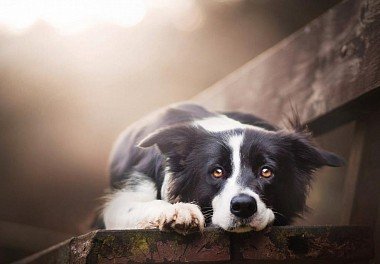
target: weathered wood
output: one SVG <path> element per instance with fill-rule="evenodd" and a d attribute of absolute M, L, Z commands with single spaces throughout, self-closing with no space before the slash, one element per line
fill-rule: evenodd
<path fill-rule="evenodd" d="M 357 225 L 366 225 L 374 228 L 376 223 L 376 214 L 379 205 L 378 201 L 380 197 L 380 165 L 380 157 L 379 153 L 380 145 L 380 106 L 378 111 L 372 113 L 361 120 L 366 126 L 366 134 L 363 148 L 361 161 L 357 176 L 358 178 L 355 195 L 352 206 L 352 211 L 350 220 L 350 224 Z M 380 247 L 380 237 L 377 237 L 378 241 Z"/>
<path fill-rule="evenodd" d="M 230 261 L 230 245 L 228 237 L 222 232 L 215 230 L 206 232 L 202 235 L 198 233 L 193 233 L 186 236 L 154 230 L 134 231 L 119 231 L 99 232 L 96 237 L 91 251 L 87 259 L 91 263 L 118 263 L 135 262 L 139 263 L 152 262 L 162 263 L 167 262 L 199 262 L 212 260 L 215 261 Z"/>
<path fill-rule="evenodd" d="M 362 238 L 357 237 L 358 232 L 365 236 L 372 236 L 368 229 L 364 228 L 356 227 L 349 228 L 345 227 L 283 227 L 284 228 L 275 229 L 268 233 L 258 237 L 255 233 L 251 233 L 234 236 L 231 242 L 235 256 L 234 260 L 264 260 L 294 262 L 304 263 L 307 261 L 322 263 L 348 263 L 356 261 L 365 260 L 364 255 L 370 255 L 372 249 L 367 247 L 368 245 Z"/>
<path fill-rule="evenodd" d="M 327 132 L 331 130 L 339 127 L 351 121 L 357 120 L 362 118 L 370 113 L 374 112 L 379 109 L 380 95 L 380 89 L 376 88 L 364 94 L 341 106 L 334 109 L 329 112 L 315 118 L 307 123 L 308 127 L 312 131 L 314 135 L 319 135 Z"/>
<path fill-rule="evenodd" d="M 379 168 L 380 160 L 379 150 L 380 148 L 380 104 L 377 110 L 367 114 L 357 121 L 363 126 L 364 132 L 360 161 L 358 158 L 358 163 L 352 165 L 355 169 L 353 177 L 357 178 L 355 187 L 351 197 L 352 201 L 350 208 L 350 214 L 347 214 L 347 220 L 349 225 L 364 225 L 372 227 L 374 230 L 380 228 L 380 221 L 376 213 L 379 209 L 380 193 L 379 194 L 380 186 L 380 166 Z M 375 239 L 376 252 L 379 252 L 380 246 L 380 237 L 378 232 Z M 377 253 L 375 263 L 380 262 L 380 254 Z M 355 147 L 355 142 L 352 148 L 352 152 L 358 151 Z"/>
<path fill-rule="evenodd" d="M 232 234 L 215 229 L 207 229 L 203 234 L 195 233 L 184 236 L 169 232 L 161 232 L 157 230 L 96 231 L 83 236 L 72 239 L 21 261 L 18 263 L 125 263 L 130 262 L 135 263 L 156 262 L 154 263 L 173 262 L 179 263 L 188 262 L 216 262 L 220 263 L 229 262 L 233 263 L 250 260 L 269 262 L 275 261 L 298 262 L 302 263 L 306 260 L 315 263 L 350 263 L 358 261 L 369 261 L 373 256 L 373 239 L 371 229 L 364 227 L 274 227 L 268 231 L 239 234 Z"/>
<path fill-rule="evenodd" d="M 360 171 L 362 160 L 363 150 L 365 141 L 366 133 L 366 123 L 360 120 L 356 122 L 355 127 L 354 136 L 349 159 L 348 164 L 347 174 L 345 178 L 344 188 L 343 195 L 342 203 L 341 224 L 344 225 L 348 225 L 351 223 L 352 211 L 352 206 L 357 193 L 356 187 L 360 176 Z"/>
<path fill-rule="evenodd" d="M 277 124 L 282 120 L 284 113 L 289 113 L 291 103 L 297 107 L 300 113 L 302 121 L 308 123 L 370 91 L 378 89 L 380 85 L 380 1 L 374 0 L 347 0 L 339 4 L 294 34 L 259 56 L 194 98 L 193 100 L 215 110 L 228 110 L 250 112 Z"/>

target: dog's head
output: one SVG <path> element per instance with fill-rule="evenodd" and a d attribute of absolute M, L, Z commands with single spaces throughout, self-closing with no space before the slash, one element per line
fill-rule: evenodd
<path fill-rule="evenodd" d="M 341 166 L 344 162 L 336 155 L 318 148 L 313 144 L 308 133 L 300 129 L 298 121 L 292 130 L 269 131 L 255 126 L 245 125 L 224 116 L 220 116 L 189 123 L 173 126 L 158 130 L 143 140 L 139 145 L 144 148 L 156 145 L 166 158 L 166 174 L 161 193 L 163 198 L 171 202 L 194 202 L 199 205 L 208 221 L 228 231 L 241 232 L 252 230 L 261 230 L 275 221 L 279 224 L 286 224 L 305 209 L 305 200 L 313 171 L 322 166 Z"/>

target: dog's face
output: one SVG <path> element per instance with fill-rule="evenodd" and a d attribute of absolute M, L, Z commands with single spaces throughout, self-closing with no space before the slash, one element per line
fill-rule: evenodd
<path fill-rule="evenodd" d="M 222 118 L 222 120 L 206 120 L 190 124 L 185 124 L 166 128 L 155 132 L 142 141 L 140 146 L 147 147 L 156 144 L 160 150 L 166 157 L 166 172 L 162 195 L 169 201 L 194 202 L 199 205 L 208 221 L 226 230 L 236 232 L 243 232 L 253 230 L 261 230 L 276 220 L 278 224 L 288 224 L 291 219 L 305 209 L 305 202 L 312 172 L 323 165 L 336 166 L 342 165 L 342 160 L 334 154 L 318 149 L 312 145 L 307 134 L 295 131 L 269 131 Z"/>

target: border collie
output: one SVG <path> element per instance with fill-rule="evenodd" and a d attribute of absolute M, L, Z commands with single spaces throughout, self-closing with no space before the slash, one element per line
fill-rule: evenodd
<path fill-rule="evenodd" d="M 205 225 L 213 225 L 232 232 L 260 231 L 269 225 L 286 225 L 306 209 L 305 202 L 313 171 L 325 165 L 334 167 L 343 165 L 343 160 L 335 154 L 319 149 L 313 144 L 309 133 L 302 128 L 297 117 L 291 123 L 291 128 L 281 130 L 252 115 L 234 112 L 224 113 L 213 113 L 197 105 L 184 103 L 162 109 L 128 127 L 121 135 L 114 146 L 110 159 L 111 193 L 108 197 L 101 214 L 105 229 L 125 229 L 148 228 L 170 229 L 185 234 L 191 230 L 202 230 Z"/>

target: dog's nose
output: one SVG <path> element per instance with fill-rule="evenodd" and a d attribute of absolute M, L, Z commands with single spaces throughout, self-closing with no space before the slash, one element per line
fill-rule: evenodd
<path fill-rule="evenodd" d="M 257 204 L 255 198 L 246 194 L 240 194 L 232 198 L 230 205 L 230 212 L 236 216 L 243 218 L 247 218 L 253 215 L 257 210 Z"/>

